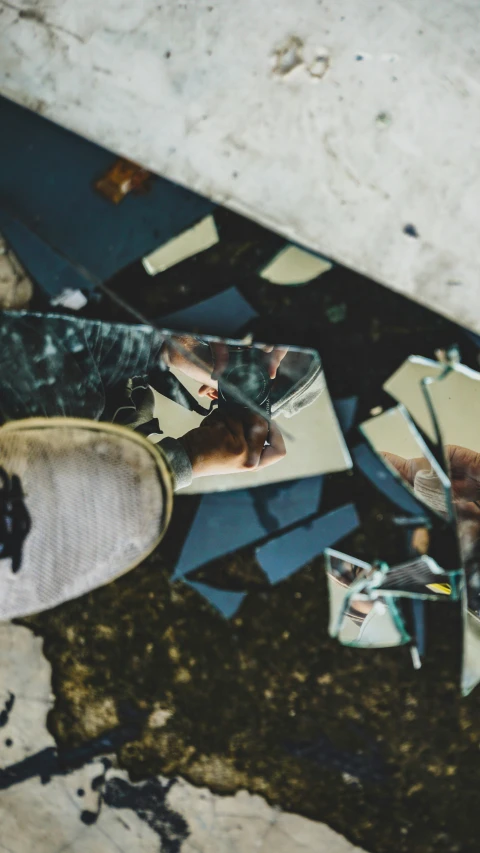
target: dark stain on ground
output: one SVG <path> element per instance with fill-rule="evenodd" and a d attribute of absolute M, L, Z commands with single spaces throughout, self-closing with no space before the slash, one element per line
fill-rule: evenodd
<path fill-rule="evenodd" d="M 166 797 L 175 781 L 171 781 L 165 784 L 154 778 L 147 781 L 140 785 L 135 786 L 120 778 L 110 778 L 107 783 L 103 795 L 104 802 L 112 808 L 130 808 L 159 836 L 161 853 L 180 853 L 183 843 L 190 834 L 187 823 L 180 814 L 171 809 L 166 803 Z"/>
<path fill-rule="evenodd" d="M 142 730 L 142 726 L 137 721 L 137 724 L 128 723 L 117 727 L 109 731 L 104 731 L 98 736 L 71 748 L 59 749 L 48 747 L 16 763 L 0 769 L 0 790 L 5 790 L 33 778 L 39 778 L 42 784 L 48 784 L 53 776 L 64 776 L 90 762 L 94 759 L 108 751 L 113 751 L 120 749 L 122 745 L 138 738 Z M 109 763 L 107 758 L 102 760 Z M 140 720 L 144 715 L 140 714 Z"/>
<path fill-rule="evenodd" d="M 145 563 L 116 582 L 46 613 L 22 621 L 44 637 L 44 653 L 52 665 L 55 702 L 48 724 L 61 749 L 74 750 L 140 711 L 145 720 L 131 741 L 117 747 L 119 760 L 135 780 L 177 775 L 219 793 L 231 794 L 242 788 L 266 797 L 270 803 L 326 823 L 372 853 L 478 853 L 478 835 L 473 817 L 480 808 L 480 688 L 467 699 L 460 699 L 461 623 L 459 605 L 426 602 L 427 654 L 422 671 L 413 671 L 408 649 L 358 650 L 340 646 L 328 636 L 328 605 L 322 558 L 318 558 L 283 583 L 269 587 L 250 546 L 201 568 L 192 575 L 224 588 L 249 592 L 235 619 L 227 623 L 192 589 L 169 580 L 199 498 L 179 495 L 169 531 L 162 545 Z M 332 397 L 360 396 L 358 419 L 366 419 L 372 407 L 393 403 L 380 386 L 411 353 L 433 357 L 435 349 L 460 341 L 464 361 L 475 368 L 476 350 L 455 325 L 348 270 L 337 267 L 312 284 L 299 288 L 277 287 L 257 277 L 257 271 L 283 244 L 283 239 L 226 211 L 216 211 L 220 244 L 151 280 L 137 264 L 124 271 L 111 284 L 150 318 L 209 297 L 234 281 L 260 314 L 254 329 L 256 339 L 317 347 L 321 352 Z M 387 522 L 393 507 L 356 471 L 326 476 L 322 511 L 355 500 L 363 527 L 343 545 L 368 558 L 395 559 L 399 530 Z M 117 786 L 108 796 L 118 803 L 133 795 L 128 787 Z M 105 301 L 101 309 L 105 317 L 130 320 Z M 328 309 L 341 303 L 347 307 L 334 325 L 328 318 Z M 159 710 L 171 714 L 159 728 L 154 719 Z"/>
<path fill-rule="evenodd" d="M 45 18 L 42 12 L 35 9 L 23 9 L 19 11 L 19 18 L 28 20 L 32 20 L 36 22 L 41 24 L 45 22 Z"/>
<path fill-rule="evenodd" d="M 8 722 L 10 713 L 14 705 L 15 699 L 15 695 L 11 692 L 9 692 L 9 698 L 4 702 L 4 707 L 0 713 L 0 727 L 4 727 Z"/>
<path fill-rule="evenodd" d="M 410 224 L 406 224 L 403 230 L 403 231 L 406 235 L 414 238 L 418 238 L 419 234 L 417 230 L 414 225 Z"/>

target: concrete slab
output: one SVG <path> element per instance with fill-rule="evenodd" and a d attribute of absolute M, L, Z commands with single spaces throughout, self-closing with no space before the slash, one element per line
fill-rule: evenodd
<path fill-rule="evenodd" d="M 477 141 L 480 137 L 480 58 L 477 41 L 480 7 L 470 1 L 386 0 L 380 5 L 343 0 L 330 5 L 316 0 L 264 0 L 231 4 L 144 0 L 134 5 L 123 0 L 84 0 L 80 7 L 75 0 L 0 0 L 0 90 L 4 95 L 149 168 L 258 221 L 302 245 L 353 268 L 480 332 L 477 279 L 479 170 Z"/>

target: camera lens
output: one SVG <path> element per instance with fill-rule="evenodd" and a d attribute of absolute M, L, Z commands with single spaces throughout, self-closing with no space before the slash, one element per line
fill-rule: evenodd
<path fill-rule="evenodd" d="M 269 392 L 269 377 L 261 368 L 254 364 L 239 364 L 224 373 L 223 378 L 241 392 L 243 396 L 247 398 L 246 402 L 252 402 L 259 405 L 265 402 Z M 229 396 L 224 390 L 223 392 L 224 397 Z"/>

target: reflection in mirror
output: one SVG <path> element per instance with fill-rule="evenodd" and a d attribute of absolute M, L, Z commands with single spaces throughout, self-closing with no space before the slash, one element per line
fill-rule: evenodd
<path fill-rule="evenodd" d="M 394 567 L 388 570 L 376 585 L 376 589 L 386 595 L 397 597 L 407 597 L 437 600 L 438 599 L 448 599 L 452 600 L 458 598 L 458 579 L 454 573 L 447 573 L 438 565 L 434 559 L 425 554 Z M 415 534 L 424 535 L 419 527 Z"/>
<path fill-rule="evenodd" d="M 432 454 L 403 406 L 399 405 L 376 416 L 360 425 L 360 429 L 372 447 L 384 460 L 392 471 L 401 479 L 402 483 L 433 510 L 443 517 L 453 518 L 450 495 L 450 481 Z"/>
<path fill-rule="evenodd" d="M 145 325 L 129 325 L 89 320 L 79 317 L 4 311 L 0 316 L 0 417 L 3 422 L 35 416 L 71 416 L 113 421 L 140 431 L 159 444 L 174 471 L 176 488 L 196 492 L 241 488 L 350 468 L 351 461 L 333 411 L 318 353 L 313 350 L 221 340 L 205 336 L 174 334 Z"/>
<path fill-rule="evenodd" d="M 407 632 L 399 610 L 392 598 L 380 595 L 375 591 L 371 595 L 369 585 L 382 572 L 369 564 L 332 549 L 326 549 L 325 554 L 326 568 L 330 605 L 329 634 L 345 645 L 368 648 L 379 648 L 397 646 L 410 642 L 411 638 Z"/>
<path fill-rule="evenodd" d="M 340 431 L 326 386 L 320 358 L 315 351 L 268 345 L 248 345 L 233 341 L 222 341 L 204 336 L 178 335 L 170 338 L 164 350 L 164 356 L 171 371 L 199 404 L 210 406 L 210 414 L 205 419 L 196 411 L 187 412 L 157 397 L 157 409 L 162 411 L 162 428 L 171 436 L 187 443 L 191 455 L 203 455 L 203 440 L 210 442 L 215 432 L 224 432 L 228 440 L 242 441 L 244 436 L 259 452 L 259 461 L 234 459 L 229 467 L 221 457 L 213 464 L 200 464 L 193 481 L 184 491 L 195 493 L 248 487 L 346 469 L 351 466 L 349 454 Z"/>
<path fill-rule="evenodd" d="M 480 432 L 478 426 L 480 422 L 480 374 L 460 364 L 453 364 L 446 368 L 438 379 L 425 382 L 425 393 L 432 406 L 439 430 L 451 482 L 452 495 L 457 521 L 458 536 L 465 576 L 464 615 L 464 657 L 462 677 L 462 691 L 466 696 L 480 681 L 480 634 L 479 630 L 480 608 Z"/>

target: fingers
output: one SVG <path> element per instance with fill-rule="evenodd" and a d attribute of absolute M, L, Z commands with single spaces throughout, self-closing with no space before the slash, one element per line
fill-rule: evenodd
<path fill-rule="evenodd" d="M 449 474 L 452 485 L 453 493 L 455 498 L 473 501 L 480 500 L 480 454 L 467 448 L 448 444 L 445 448 L 445 452 L 449 467 Z"/>
<path fill-rule="evenodd" d="M 269 425 L 268 421 L 260 416 L 249 413 L 244 423 L 244 433 L 247 445 L 247 449 L 246 468 L 254 468 L 258 467 L 269 433 Z"/>
<path fill-rule="evenodd" d="M 268 366 L 270 379 L 275 379 L 279 366 L 281 362 L 285 357 L 288 351 L 288 348 L 281 348 L 277 347 L 273 348 L 269 356 L 268 362 Z"/>
<path fill-rule="evenodd" d="M 280 429 L 275 423 L 271 422 L 270 425 L 270 436 L 269 438 L 270 444 L 263 449 L 258 467 L 260 469 L 267 467 L 281 460 L 286 454 L 286 449 L 284 440 Z"/>
<path fill-rule="evenodd" d="M 408 482 L 413 487 L 416 473 L 422 469 L 428 469 L 431 467 L 429 462 L 424 457 L 410 459 L 406 459 L 386 451 L 381 451 L 381 455 L 391 466 L 395 468 L 402 478 Z"/>

